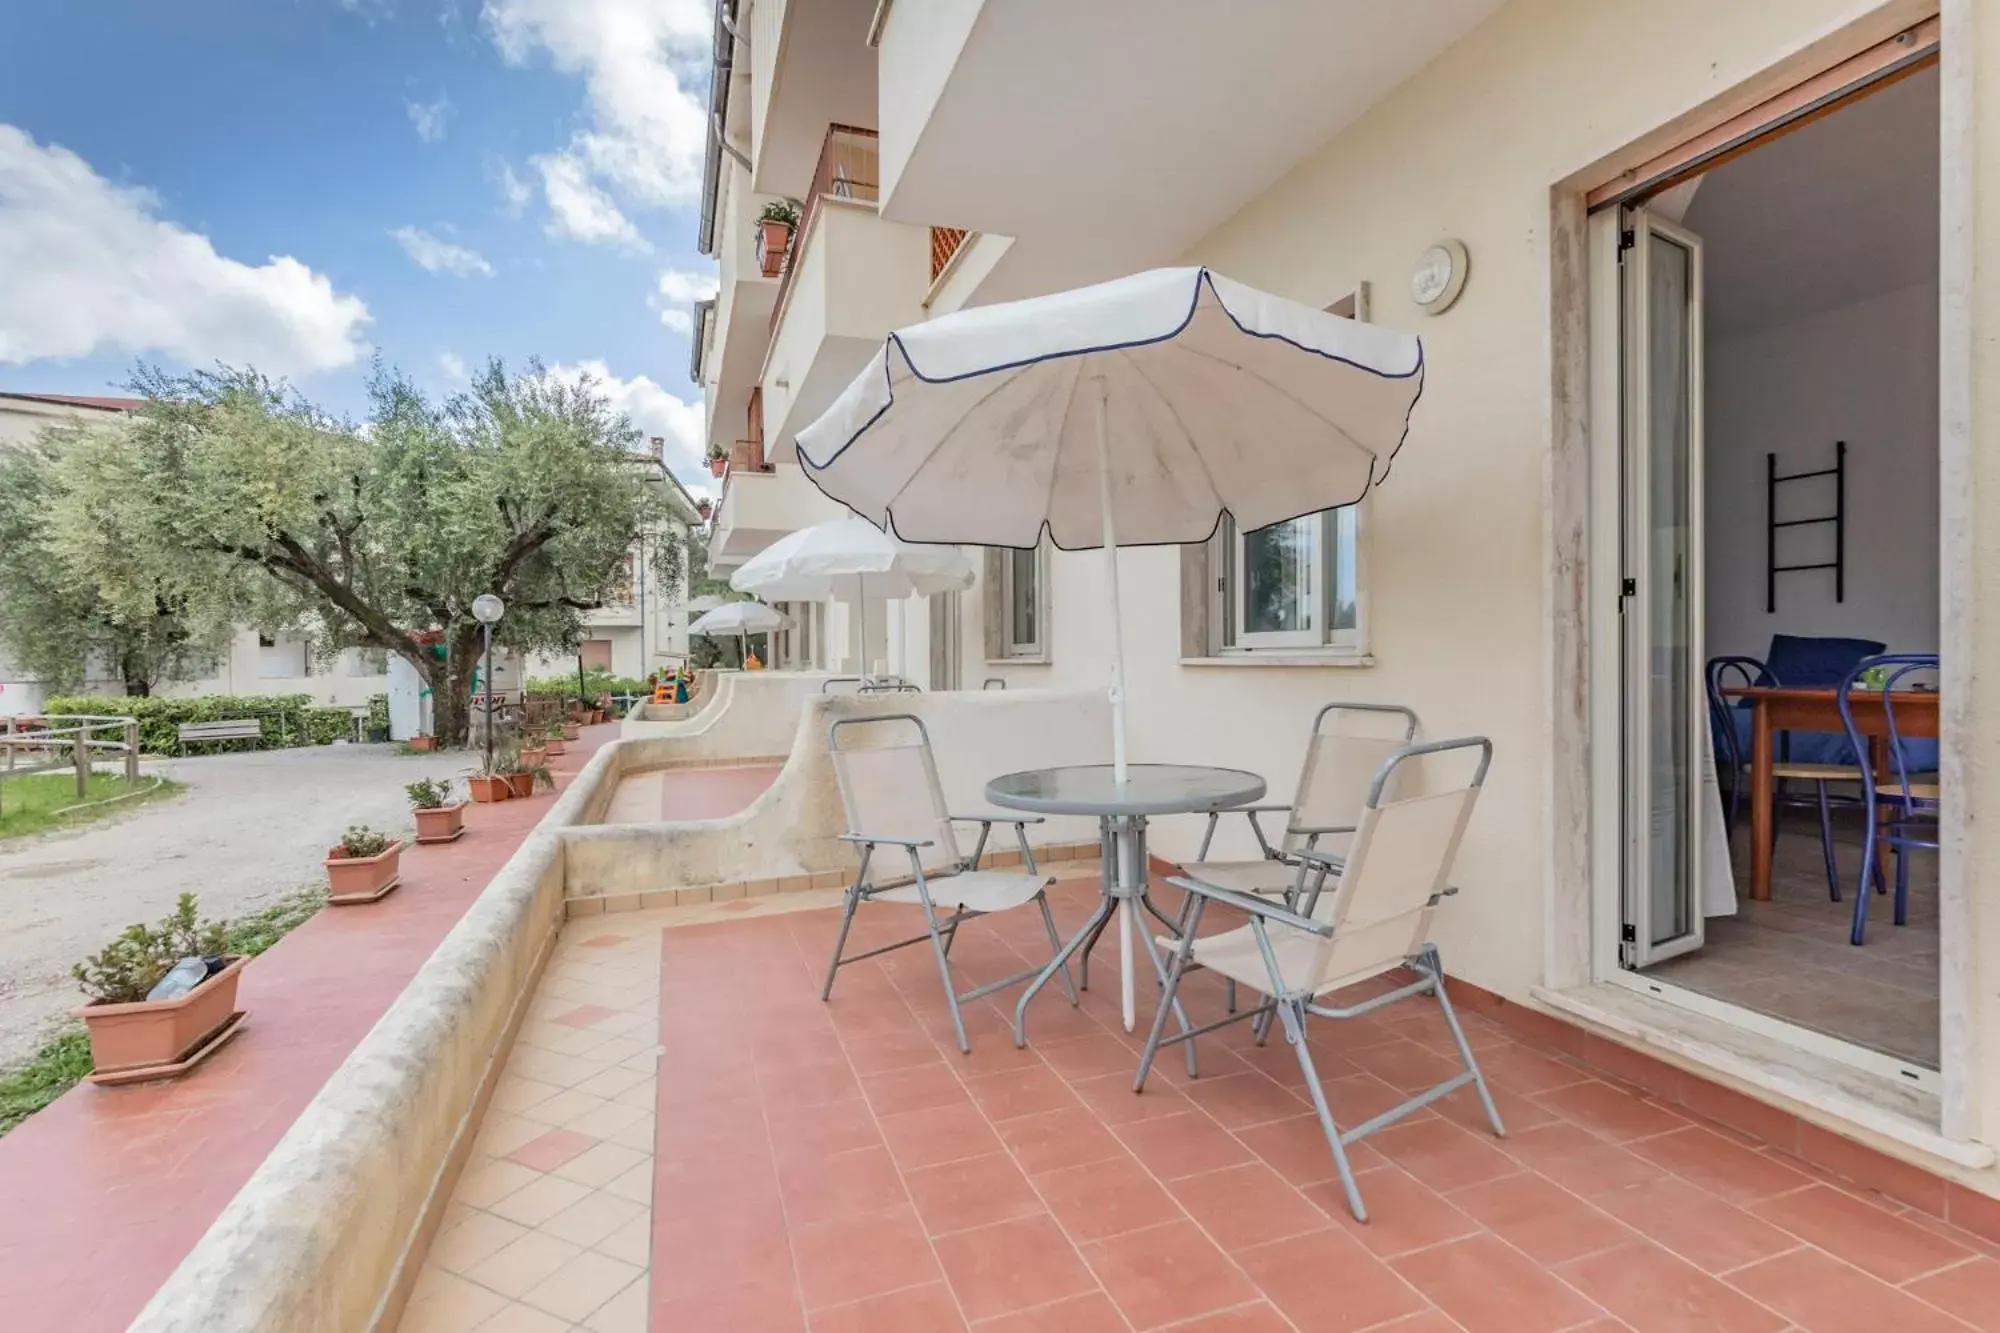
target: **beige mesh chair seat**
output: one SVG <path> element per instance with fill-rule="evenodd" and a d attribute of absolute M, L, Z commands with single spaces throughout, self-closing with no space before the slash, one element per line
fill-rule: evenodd
<path fill-rule="evenodd" d="M 960 1005 L 1040 975 L 1039 965 L 961 993 L 954 980 L 949 955 L 959 926 L 978 917 L 1035 903 L 1039 907 L 1053 956 L 1061 945 L 1045 892 L 1053 877 L 1039 873 L 1024 829 L 1041 817 L 1021 814 L 952 815 L 945 802 L 926 728 L 917 716 L 903 713 L 838 719 L 829 726 L 828 746 L 850 830 L 841 839 L 860 848 L 856 877 L 846 893 L 835 946 L 821 994 L 829 1002 L 839 968 L 864 959 L 928 941 L 936 957 L 960 1050 L 970 1052 Z M 920 907 L 925 923 L 924 933 L 849 956 L 844 953 L 854 916 L 863 902 L 889 902 Z M 1011 823 L 1026 872 L 978 869 L 994 823 Z M 958 824 L 979 824 L 979 838 L 970 856 L 962 854 L 955 831 Z M 891 880 L 884 877 L 875 857 L 888 847 Z M 1078 999 L 1066 965 L 1061 973 L 1073 1006 Z"/>
<path fill-rule="evenodd" d="M 1344 854 L 1376 772 L 1390 754 L 1413 741 L 1419 724 L 1415 711 L 1399 705 L 1336 703 L 1324 706 L 1316 713 L 1293 798 L 1290 804 L 1264 803 L 1211 813 L 1196 859 L 1182 868 L 1204 882 L 1234 891 L 1281 899 L 1295 906 L 1305 889 L 1309 864 L 1299 854 L 1311 850 L 1336 859 Z M 1207 856 L 1223 816 L 1244 815 L 1262 855 L 1256 859 L 1213 861 Z M 1274 844 L 1267 835 L 1259 816 L 1280 814 L 1285 816 L 1284 830 Z"/>
<path fill-rule="evenodd" d="M 1305 848 L 1297 853 L 1312 873 L 1301 894 L 1286 903 L 1221 887 L 1192 874 L 1168 881 L 1190 894 L 1190 915 L 1178 940 L 1163 941 L 1174 950 L 1163 996 L 1134 1081 L 1141 1091 L 1159 1049 L 1250 1018 L 1257 1022 L 1260 1043 L 1274 1014 L 1294 1049 L 1355 1218 L 1368 1218 L 1345 1147 L 1468 1084 L 1475 1086 L 1495 1135 L 1505 1135 L 1504 1126 L 1446 994 L 1441 959 L 1428 934 L 1435 909 L 1452 892 L 1446 881 L 1491 760 L 1491 743 L 1481 737 L 1396 747 L 1378 767 L 1363 800 L 1344 857 Z M 1465 1069 L 1356 1127 L 1342 1130 L 1334 1121 L 1304 1036 L 1307 1017 L 1352 1018 L 1426 993 L 1436 997 Z M 1249 1010 L 1166 1037 L 1166 1023 L 1183 977 L 1194 966 L 1206 967 L 1266 998 Z M 1330 993 L 1406 966 L 1417 980 L 1351 1005 L 1338 1007 L 1318 1002 Z M 1212 902 L 1246 913 L 1247 925 L 1201 938 L 1202 915 Z M 1448 784 L 1424 783 L 1439 765 L 1470 764 L 1471 774 Z"/>

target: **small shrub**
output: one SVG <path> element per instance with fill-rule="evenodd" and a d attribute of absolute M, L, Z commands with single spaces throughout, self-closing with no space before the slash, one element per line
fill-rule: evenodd
<path fill-rule="evenodd" d="M 786 200 L 773 200 L 764 205 L 759 216 L 759 222 L 780 222 L 796 229 L 800 219 L 800 211 L 797 206 Z"/>
<path fill-rule="evenodd" d="M 438 809 L 448 804 L 451 796 L 451 783 L 447 780 L 423 779 L 406 785 L 406 791 L 414 807 L 418 809 Z"/>
<path fill-rule="evenodd" d="M 365 859 L 380 855 L 387 850 L 393 840 L 390 836 L 363 825 L 352 825 L 344 832 L 338 848 L 344 857 L 355 859 Z"/>
<path fill-rule="evenodd" d="M 261 736 L 254 740 L 202 743 L 198 748 L 202 754 L 217 750 L 253 750 L 329 744 L 352 735 L 352 716 L 347 708 L 314 706 L 309 694 L 266 696 L 123 697 L 77 696 L 50 698 L 41 710 L 51 717 L 83 715 L 129 715 L 139 723 L 141 749 L 149 754 L 170 755 L 179 752 L 178 727 L 184 723 L 246 719 L 260 722 Z"/>
<path fill-rule="evenodd" d="M 115 1004 L 143 1001 L 155 984 L 184 957 L 213 957 L 227 952 L 228 923 L 217 921 L 198 921 L 194 894 L 182 893 L 175 910 L 154 928 L 135 923 L 102 950 L 72 967 L 72 974 L 85 994 L 98 1001 Z"/>
<path fill-rule="evenodd" d="M 483 758 L 476 772 L 477 776 L 488 778 L 513 774 L 521 771 L 521 748 L 516 741 L 496 737 L 490 763 Z"/>
<path fill-rule="evenodd" d="M 526 770 L 531 776 L 533 780 L 533 786 L 536 790 L 547 791 L 555 791 L 555 782 L 551 772 L 545 765 L 536 765 Z"/>

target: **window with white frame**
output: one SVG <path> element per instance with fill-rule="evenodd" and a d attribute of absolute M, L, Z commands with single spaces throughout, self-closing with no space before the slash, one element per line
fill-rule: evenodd
<path fill-rule="evenodd" d="M 1048 558 L 1046 544 L 1030 549 L 992 548 L 987 551 L 985 596 L 986 654 L 989 660 L 1047 661 L 1049 650 L 1048 613 Z"/>
<path fill-rule="evenodd" d="M 1358 656 L 1366 653 L 1362 504 L 1330 509 L 1252 531 L 1239 531 L 1227 517 L 1207 544 L 1183 549 L 1183 656 L 1201 657 L 1268 652 L 1318 652 L 1333 656 Z M 1365 283 L 1326 308 L 1330 313 L 1364 321 L 1368 318 L 1368 289 Z"/>

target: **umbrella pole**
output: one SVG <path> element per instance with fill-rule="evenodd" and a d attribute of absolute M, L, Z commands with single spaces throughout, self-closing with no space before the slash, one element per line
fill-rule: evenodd
<path fill-rule="evenodd" d="M 1096 379 L 1096 428 L 1099 448 L 1101 540 L 1106 557 L 1106 571 L 1110 594 L 1112 644 L 1109 695 L 1113 727 L 1114 779 L 1121 787 L 1128 779 L 1124 701 L 1124 673 L 1121 608 L 1108 433 L 1108 385 L 1101 376 Z M 1146 867 L 1134 865 L 1137 844 L 1136 831 L 1129 819 L 1112 820 L 1114 847 L 1114 872 L 1118 880 L 1122 1020 L 1127 1032 L 1135 1030 L 1134 934 L 1136 928 L 1133 889 L 1143 887 Z"/>

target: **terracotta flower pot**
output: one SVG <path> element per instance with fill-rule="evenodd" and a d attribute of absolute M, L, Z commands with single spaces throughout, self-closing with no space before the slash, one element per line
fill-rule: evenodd
<path fill-rule="evenodd" d="M 399 858 L 404 845 L 401 839 L 394 839 L 384 851 L 372 857 L 350 857 L 338 846 L 331 849 L 323 864 L 326 869 L 330 886 L 328 902 L 337 906 L 377 901 L 399 884 Z"/>
<path fill-rule="evenodd" d="M 248 958 L 236 957 L 185 995 L 168 1001 L 120 1003 L 92 1002 L 73 1011 L 87 1023 L 95 1074 L 129 1076 L 137 1072 L 157 1069 L 162 1077 L 185 1071 L 178 1067 L 237 1017 L 235 1006 L 238 980 Z"/>
<path fill-rule="evenodd" d="M 507 800 L 511 794 L 511 789 L 505 776 L 495 775 L 493 776 L 475 776 L 468 778 L 468 786 L 471 798 L 475 803 L 492 803 Z"/>
<path fill-rule="evenodd" d="M 566 755 L 566 737 L 552 736 L 545 741 L 544 748 L 548 757 L 554 757 Z"/>
<path fill-rule="evenodd" d="M 793 232 L 792 225 L 783 221 L 767 221 L 759 222 L 759 261 L 763 277 L 774 278 L 781 276 L 784 271 Z"/>
<path fill-rule="evenodd" d="M 432 735 L 418 735 L 410 738 L 407 744 L 412 751 L 421 752 L 430 752 L 436 749 L 436 737 Z"/>
<path fill-rule="evenodd" d="M 520 760 L 521 768 L 526 771 L 545 766 L 547 755 L 545 746 L 522 747 Z"/>
<path fill-rule="evenodd" d="M 573 719 L 563 723 L 563 737 L 565 741 L 574 741 L 580 739 L 580 722 Z"/>
<path fill-rule="evenodd" d="M 464 833 L 463 817 L 464 802 L 430 808 L 418 808 L 414 811 L 417 828 L 416 842 L 422 845 L 454 841 Z"/>
<path fill-rule="evenodd" d="M 720 479 L 724 476 L 728 466 L 728 459 L 720 457 L 709 459 L 709 467 L 713 478 Z"/>
<path fill-rule="evenodd" d="M 519 772 L 506 775 L 503 780 L 507 784 L 511 798 L 524 799 L 533 796 L 534 775 L 530 772 Z"/>

